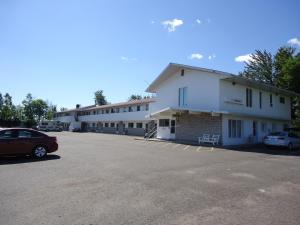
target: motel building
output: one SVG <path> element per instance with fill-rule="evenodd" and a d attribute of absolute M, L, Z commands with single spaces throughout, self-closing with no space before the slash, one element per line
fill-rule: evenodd
<path fill-rule="evenodd" d="M 253 144 L 262 142 L 264 136 L 271 132 L 282 130 L 290 125 L 291 117 L 291 97 L 300 96 L 295 93 L 257 82 L 238 76 L 229 73 L 208 69 L 178 64 L 170 63 L 149 86 L 146 91 L 153 94 L 153 98 L 100 106 L 78 107 L 72 110 L 57 113 L 55 119 L 64 123 L 66 129 L 79 128 L 88 131 L 134 135 L 151 136 L 161 139 L 196 142 L 204 134 L 219 136 L 219 145 Z"/>

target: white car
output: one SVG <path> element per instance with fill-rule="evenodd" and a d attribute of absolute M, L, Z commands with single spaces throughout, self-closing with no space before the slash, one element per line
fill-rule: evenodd
<path fill-rule="evenodd" d="M 288 147 L 289 150 L 291 150 L 296 147 L 300 147 L 300 137 L 294 133 L 292 132 L 287 132 L 283 131 L 285 132 L 275 132 L 271 133 L 264 138 L 264 144 L 270 146 L 279 146 Z"/>

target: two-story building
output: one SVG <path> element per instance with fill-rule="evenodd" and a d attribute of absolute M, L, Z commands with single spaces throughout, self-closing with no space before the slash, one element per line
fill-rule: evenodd
<path fill-rule="evenodd" d="M 157 132 L 157 138 L 196 141 L 198 137 L 204 134 L 216 134 L 221 136 L 221 144 L 226 145 L 244 144 L 261 142 L 264 136 L 272 131 L 281 131 L 290 124 L 291 116 L 291 97 L 296 95 L 295 93 L 257 82 L 251 81 L 242 77 L 219 71 L 184 65 L 170 63 L 154 81 L 150 85 L 145 91 L 156 94 L 155 102 L 150 105 L 150 111 L 149 118 L 155 119 L 158 125 Z"/>
<path fill-rule="evenodd" d="M 78 107 L 74 109 L 56 113 L 55 120 L 59 121 L 63 123 L 66 130 L 79 129 L 87 131 L 99 132 L 108 133 L 127 134 L 132 135 L 144 135 L 146 131 L 151 120 L 145 116 L 149 114 L 149 104 L 155 101 L 151 98 L 147 98 L 149 99 L 136 100 L 125 102 L 98 106 L 96 105 L 85 107 Z"/>
<path fill-rule="evenodd" d="M 146 99 L 99 106 L 90 106 L 57 113 L 56 120 L 64 122 L 65 126 L 70 128 L 79 127 L 84 130 L 111 133 L 142 135 L 156 127 L 156 137 L 162 139 L 172 139 L 196 142 L 198 138 L 204 134 L 214 135 L 220 135 L 220 145 L 232 145 L 262 142 L 264 136 L 273 131 L 281 131 L 290 125 L 291 117 L 291 97 L 298 95 L 292 92 L 261 83 L 252 81 L 229 73 L 192 66 L 170 63 L 150 85 L 146 91 L 153 94 L 155 98 Z"/>

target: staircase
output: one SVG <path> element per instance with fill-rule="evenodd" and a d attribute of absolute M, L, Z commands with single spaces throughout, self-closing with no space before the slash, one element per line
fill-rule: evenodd
<path fill-rule="evenodd" d="M 157 132 L 157 128 L 155 125 L 153 128 L 146 133 L 145 134 L 144 139 L 147 140 L 151 139 L 152 138 L 156 138 Z"/>

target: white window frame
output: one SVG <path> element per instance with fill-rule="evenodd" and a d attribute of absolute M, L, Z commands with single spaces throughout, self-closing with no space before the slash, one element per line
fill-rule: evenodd
<path fill-rule="evenodd" d="M 179 107 L 186 107 L 187 105 L 187 87 L 181 87 L 180 89 L 179 87 L 178 96 L 178 103 Z"/>

